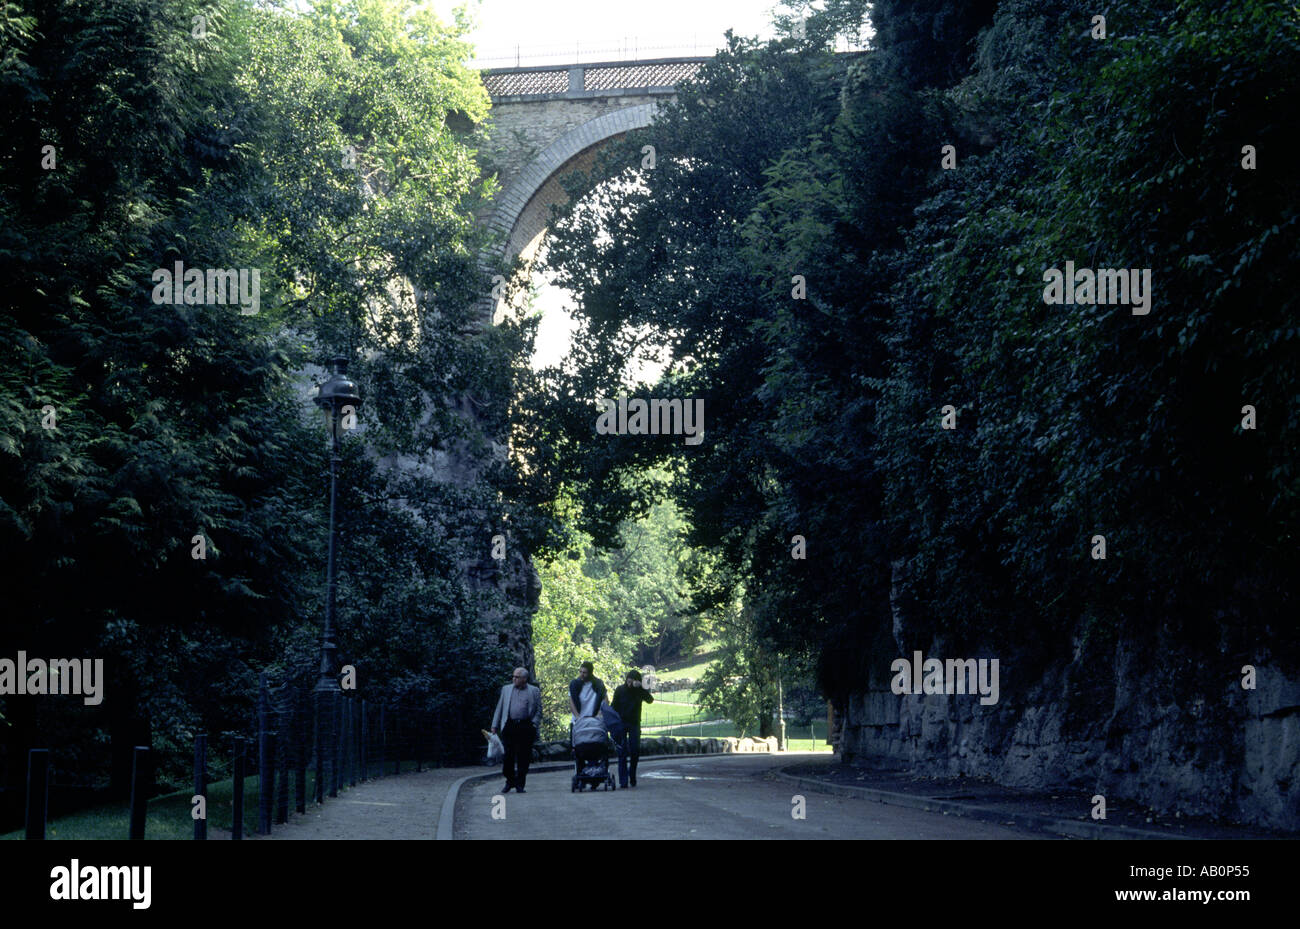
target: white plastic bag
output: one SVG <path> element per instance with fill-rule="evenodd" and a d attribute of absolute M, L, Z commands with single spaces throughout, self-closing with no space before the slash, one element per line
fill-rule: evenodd
<path fill-rule="evenodd" d="M 504 757 L 504 746 L 499 737 L 496 733 L 488 732 L 487 737 L 488 742 L 487 757 L 488 763 L 498 763 L 503 761 Z"/>

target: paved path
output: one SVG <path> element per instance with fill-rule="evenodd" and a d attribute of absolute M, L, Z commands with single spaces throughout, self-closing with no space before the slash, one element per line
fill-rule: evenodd
<path fill-rule="evenodd" d="M 442 768 L 372 780 L 340 792 L 338 798 L 329 798 L 319 807 L 309 804 L 305 815 L 291 814 L 289 824 L 274 826 L 270 837 L 247 836 L 253 838 L 323 840 L 352 839 L 435 839 L 441 806 L 450 786 L 464 775 L 485 773 L 489 769 L 484 766 L 454 768 Z"/>
<path fill-rule="evenodd" d="M 570 789 L 571 770 L 531 773 L 525 795 L 505 794 L 505 819 L 493 819 L 494 800 L 504 783 L 498 779 L 467 782 L 461 789 L 455 816 L 455 838 L 486 839 L 640 838 L 645 839 L 1020 839 L 1044 837 L 1018 829 L 868 801 L 811 792 L 804 793 L 806 819 L 792 818 L 794 787 L 774 776 L 775 770 L 801 760 L 798 752 L 777 755 L 755 754 L 697 757 L 685 756 L 641 763 L 637 789 L 573 793 Z"/>

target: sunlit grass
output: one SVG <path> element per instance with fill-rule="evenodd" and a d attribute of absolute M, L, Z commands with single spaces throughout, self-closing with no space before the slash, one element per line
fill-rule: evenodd
<path fill-rule="evenodd" d="M 698 691 L 691 689 L 685 689 L 681 690 L 656 692 L 654 695 L 656 703 L 671 703 L 695 705 L 698 703 Z"/>
<path fill-rule="evenodd" d="M 701 661 L 698 656 L 688 659 L 692 663 L 675 667 L 671 665 L 656 669 L 655 673 L 657 678 L 662 681 L 684 679 L 698 681 L 714 660 L 711 652 L 708 657 Z"/>
<path fill-rule="evenodd" d="M 641 723 L 643 727 L 667 724 L 671 721 L 675 724 L 689 722 L 701 719 L 716 718 L 716 714 L 710 711 L 703 711 L 694 706 L 669 705 L 656 701 L 655 703 L 645 704 L 642 708 Z"/>
<path fill-rule="evenodd" d="M 713 720 L 711 721 L 675 724 L 671 727 L 658 728 L 648 731 L 643 724 L 642 731 L 643 737 L 650 736 L 701 737 L 719 737 L 738 736 L 738 731 L 734 723 L 727 720 Z"/>
<path fill-rule="evenodd" d="M 704 722 L 689 723 L 647 731 L 643 723 L 642 737 L 671 736 L 682 738 L 698 737 L 711 738 L 741 737 L 739 729 L 731 722 L 724 719 Z M 807 726 L 795 726 L 787 721 L 787 751 L 832 751 L 826 740 L 826 721 L 815 721 L 811 728 Z M 748 733 L 752 737 L 756 737 L 756 733 Z"/>

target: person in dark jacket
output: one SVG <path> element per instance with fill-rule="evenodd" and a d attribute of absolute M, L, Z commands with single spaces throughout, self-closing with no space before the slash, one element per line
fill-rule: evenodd
<path fill-rule="evenodd" d="M 593 663 L 585 660 L 580 666 L 579 677 L 570 682 L 569 690 L 571 707 L 574 723 L 580 716 L 597 716 L 602 705 L 607 702 L 607 692 L 605 684 L 593 675 Z"/>
<path fill-rule="evenodd" d="M 624 684 L 616 688 L 612 704 L 614 710 L 622 720 L 624 731 L 617 743 L 619 758 L 619 776 L 620 788 L 636 787 L 636 770 L 640 747 L 640 724 L 642 704 L 653 702 L 653 695 L 642 686 L 642 675 L 638 670 L 632 670 L 627 673 Z"/>

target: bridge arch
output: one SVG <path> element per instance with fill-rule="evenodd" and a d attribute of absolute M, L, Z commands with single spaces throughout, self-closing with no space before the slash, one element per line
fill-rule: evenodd
<path fill-rule="evenodd" d="M 491 230 L 500 235 L 503 243 L 501 257 L 510 260 L 522 254 L 527 259 L 535 250 L 549 222 L 550 207 L 568 200 L 559 179 L 574 170 L 589 169 L 602 145 L 612 139 L 651 124 L 657 107 L 656 103 L 647 103 L 614 111 L 590 120 L 558 138 L 529 163 L 500 195 L 488 225 Z"/>
<path fill-rule="evenodd" d="M 494 235 L 495 243 L 482 256 L 485 271 L 522 257 L 526 264 L 534 260 L 550 221 L 550 208 L 568 201 L 560 178 L 576 170 L 590 171 L 600 150 L 613 139 L 651 124 L 661 103 L 676 96 L 677 86 L 694 75 L 708 58 L 696 57 L 493 69 L 482 71 L 482 79 L 492 101 L 492 123 L 486 155 L 497 170 L 502 189 L 480 220 Z M 485 299 L 484 312 L 494 322 L 505 309 L 497 299 Z"/>

